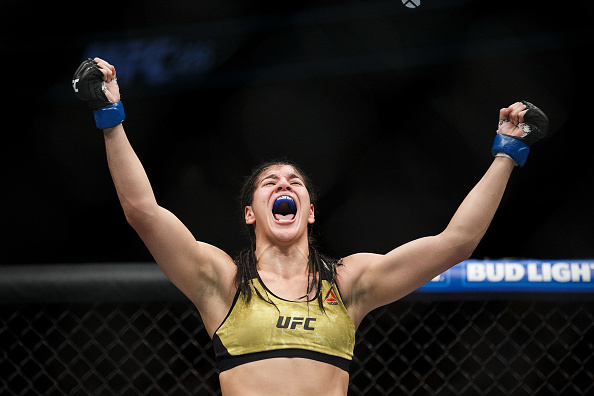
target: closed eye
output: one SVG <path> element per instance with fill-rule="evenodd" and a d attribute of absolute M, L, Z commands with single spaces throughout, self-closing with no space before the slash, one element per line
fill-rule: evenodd
<path fill-rule="evenodd" d="M 272 174 L 270 175 L 265 177 L 262 181 L 262 186 L 272 186 L 276 184 L 280 178 L 278 175 Z M 297 175 L 293 174 L 288 177 L 289 183 L 289 184 L 299 186 L 304 186 L 304 184 L 302 180 Z"/>

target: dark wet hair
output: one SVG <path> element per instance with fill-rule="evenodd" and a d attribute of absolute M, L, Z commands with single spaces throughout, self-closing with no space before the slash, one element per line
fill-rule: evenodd
<path fill-rule="evenodd" d="M 309 296 L 310 292 L 315 289 L 317 302 L 320 308 L 324 313 L 322 290 L 322 280 L 328 280 L 332 287 L 335 282 L 337 261 L 329 258 L 319 252 L 312 234 L 312 224 L 308 224 L 308 245 L 309 249 L 308 266 L 308 285 L 305 297 Z M 234 261 L 237 266 L 235 282 L 246 303 L 250 301 L 252 297 L 251 281 L 257 273 L 257 259 L 255 255 L 256 241 L 253 225 L 245 224 L 249 239 L 250 246 L 239 253 Z M 245 207 L 251 205 L 260 175 L 269 168 L 276 166 L 289 165 L 299 174 L 310 196 L 310 200 L 315 208 L 316 193 L 307 176 L 299 167 L 287 160 L 278 160 L 264 163 L 253 169 L 250 175 L 246 177 L 241 189 L 240 200 L 241 214 Z M 265 301 L 271 303 L 271 301 L 263 296 L 255 288 L 257 296 Z"/>

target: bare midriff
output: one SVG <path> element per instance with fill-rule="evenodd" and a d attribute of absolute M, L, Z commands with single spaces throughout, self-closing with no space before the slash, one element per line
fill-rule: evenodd
<path fill-rule="evenodd" d="M 244 396 L 255 395 L 261 396 L 266 395 L 285 396 L 313 394 L 323 394 L 329 396 L 347 396 L 349 377 L 347 372 L 335 366 L 314 360 L 299 358 L 275 358 L 257 361 L 241 365 L 225 371 L 220 374 L 220 383 L 223 396 L 233 396 L 240 395 Z"/>

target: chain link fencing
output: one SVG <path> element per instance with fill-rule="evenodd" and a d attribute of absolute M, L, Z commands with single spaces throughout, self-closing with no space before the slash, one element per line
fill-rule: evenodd
<path fill-rule="evenodd" d="M 113 278 L 98 291 L 89 291 L 87 281 L 97 278 L 97 272 L 87 276 L 45 278 L 43 273 L 34 281 L 3 275 L 0 312 L 0 395 L 220 395 L 217 371 L 211 341 L 194 306 L 156 273 L 152 266 L 139 268 L 145 278 L 134 281 L 134 270 L 128 277 L 106 268 Z M 413 293 L 410 297 L 371 312 L 358 329 L 354 360 L 351 365 L 349 395 L 594 395 L 594 302 L 589 296 L 557 295 L 557 299 L 510 296 L 479 300 L 440 300 L 440 294 L 419 297 Z M 125 283 L 128 294 L 114 294 L 109 291 L 121 288 Z M 22 286 L 15 296 L 14 281 Z M 154 279 L 146 279 L 146 272 L 156 275 Z M 3 287 L 12 280 L 12 289 Z"/>

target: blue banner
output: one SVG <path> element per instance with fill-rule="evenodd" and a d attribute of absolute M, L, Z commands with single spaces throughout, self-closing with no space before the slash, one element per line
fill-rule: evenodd
<path fill-rule="evenodd" d="M 417 292 L 436 293 L 501 292 L 513 292 L 517 293 L 528 292 L 560 293 L 567 292 L 576 293 L 594 292 L 594 260 L 474 260 L 470 259 L 460 263 L 446 271 L 418 289 Z"/>

